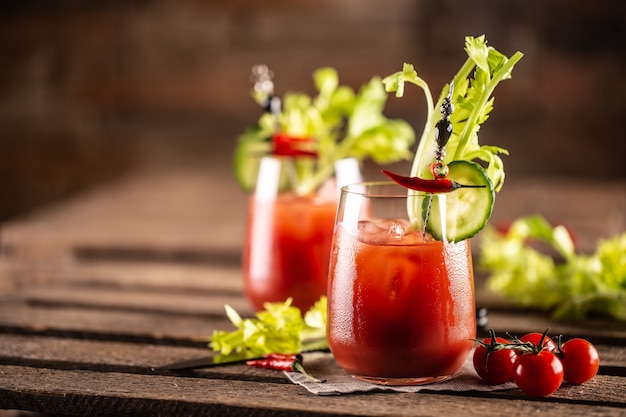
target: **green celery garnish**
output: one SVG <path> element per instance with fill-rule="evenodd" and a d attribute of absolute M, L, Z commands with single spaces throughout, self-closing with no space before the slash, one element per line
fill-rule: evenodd
<path fill-rule="evenodd" d="M 591 255 L 576 254 L 572 240 L 567 230 L 562 226 L 553 227 L 539 215 L 517 219 L 505 235 L 492 228 L 485 229 L 482 234 L 481 249 L 479 260 L 479 266 L 490 274 L 487 283 L 489 288 L 495 292 L 503 295 L 522 306 L 536 308 L 551 312 L 555 319 L 581 319 L 599 315 L 626 321 L 626 232 L 609 240 L 600 241 L 595 253 Z M 532 240 L 542 242 L 563 258 L 563 262 L 558 263 L 554 261 L 553 256 L 541 252 L 528 243 Z"/>
<path fill-rule="evenodd" d="M 305 350 L 326 348 L 328 346 L 325 338 L 327 297 L 323 296 L 303 315 L 299 309 L 291 305 L 292 300 L 288 299 L 283 303 L 265 303 L 265 310 L 257 313 L 256 318 L 242 318 L 231 306 L 225 305 L 226 315 L 237 329 L 233 331 L 214 331 L 209 345 L 212 349 L 220 354 L 216 360 L 227 358 L 244 358 L 257 357 L 269 353 L 298 353 Z"/>
<path fill-rule="evenodd" d="M 298 92 L 287 92 L 282 98 L 282 110 L 276 119 L 274 115 L 266 113 L 261 116 L 256 127 L 245 132 L 239 139 L 256 143 L 255 152 L 268 152 L 272 146 L 266 140 L 277 130 L 293 136 L 314 138 L 317 142 L 318 160 L 314 161 L 304 158 L 294 160 L 297 176 L 292 188 L 298 195 L 305 195 L 312 192 L 333 175 L 335 162 L 340 159 L 353 157 L 360 161 L 370 158 L 377 163 L 384 164 L 410 158 L 411 154 L 410 148 L 415 139 L 415 134 L 411 126 L 404 120 L 387 118 L 383 112 L 388 97 L 379 77 L 374 77 L 356 92 L 348 86 L 340 85 L 337 71 L 329 66 L 315 71 L 313 77 L 317 93 L 314 97 Z"/>
<path fill-rule="evenodd" d="M 508 154 L 507 150 L 494 146 L 479 146 L 477 134 L 481 124 L 487 119 L 493 107 L 493 92 L 500 81 L 510 78 L 513 67 L 524 55 L 518 51 L 509 58 L 488 45 L 484 35 L 477 38 L 469 36 L 465 38 L 465 48 L 468 58 L 454 78 L 453 102 L 455 110 L 450 119 L 453 125 L 453 133 L 447 145 L 447 153 L 443 163 L 448 163 L 455 160 L 482 160 L 487 166 L 486 171 L 497 192 L 501 189 L 505 177 L 503 163 L 498 154 Z M 440 118 L 439 109 L 443 100 L 448 94 L 450 85 L 446 84 L 434 106 L 432 96 L 426 81 L 420 78 L 412 65 L 404 63 L 403 70 L 382 79 L 387 92 L 396 92 L 397 97 L 403 96 L 405 82 L 419 86 L 424 92 L 427 104 L 427 116 L 424 128 L 415 156 L 410 175 L 425 178 L 433 178 L 428 166 L 432 163 L 436 144 L 435 137 L 435 125 Z"/>

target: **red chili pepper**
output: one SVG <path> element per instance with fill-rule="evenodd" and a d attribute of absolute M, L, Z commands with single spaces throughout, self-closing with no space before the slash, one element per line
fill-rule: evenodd
<path fill-rule="evenodd" d="M 293 365 L 298 361 L 296 359 L 270 358 L 259 359 L 246 361 L 246 364 L 250 366 L 265 369 L 285 371 L 294 371 Z"/>
<path fill-rule="evenodd" d="M 284 354 L 272 353 L 264 355 L 262 359 L 249 360 L 245 362 L 249 366 L 265 369 L 293 372 L 298 372 L 302 374 L 311 381 L 319 383 L 325 382 L 325 380 L 319 379 L 307 373 L 304 368 L 301 355 L 297 354 Z"/>
<path fill-rule="evenodd" d="M 417 177 L 412 177 L 404 176 L 390 172 L 386 170 L 382 170 L 383 173 L 393 181 L 402 186 L 413 190 L 431 193 L 447 193 L 455 190 L 459 188 L 482 188 L 486 185 L 467 185 L 461 184 L 446 178 L 424 179 Z"/>
<path fill-rule="evenodd" d="M 297 354 L 293 354 L 274 353 L 270 353 L 263 355 L 264 360 L 265 359 L 290 360 L 294 360 L 298 359 L 302 360 L 301 355 Z"/>
<path fill-rule="evenodd" d="M 290 136 L 283 133 L 277 133 L 272 136 L 274 146 L 272 154 L 276 156 L 282 156 L 293 157 L 297 156 L 318 157 L 318 152 L 311 150 L 302 148 L 302 145 L 310 147 L 310 145 L 315 143 L 315 139 L 311 138 Z"/>

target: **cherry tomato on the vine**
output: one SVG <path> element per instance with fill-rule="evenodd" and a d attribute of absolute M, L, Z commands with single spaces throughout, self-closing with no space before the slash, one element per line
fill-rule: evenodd
<path fill-rule="evenodd" d="M 546 396 L 556 391 L 560 386 L 564 377 L 564 368 L 559 358 L 554 354 L 547 350 L 542 350 L 537 353 L 531 352 L 527 352 L 523 353 L 517 357 L 514 367 L 514 380 L 518 387 L 524 392 L 529 395 L 536 396 Z"/>
<path fill-rule="evenodd" d="M 523 342 L 529 342 L 533 344 L 538 347 L 543 335 L 542 333 L 533 332 L 526 334 L 519 339 Z M 550 338 L 546 336 L 543 341 L 543 349 L 547 350 L 551 352 L 555 350 L 557 346 L 555 342 Z"/>
<path fill-rule="evenodd" d="M 599 355 L 596 348 L 587 340 L 579 338 L 575 338 L 565 342 L 560 348 L 558 355 L 563 365 L 564 371 L 564 380 L 573 384 L 581 384 L 591 379 L 597 374 L 599 367 Z"/>
<path fill-rule="evenodd" d="M 481 379 L 487 384 L 494 385 L 505 383 L 513 380 L 513 368 L 517 355 L 515 351 L 509 349 L 493 350 L 488 346 L 493 346 L 493 338 L 486 338 L 476 348 L 474 352 L 473 359 L 474 368 Z M 511 342 L 504 338 L 496 337 L 495 343 L 507 344 Z"/>

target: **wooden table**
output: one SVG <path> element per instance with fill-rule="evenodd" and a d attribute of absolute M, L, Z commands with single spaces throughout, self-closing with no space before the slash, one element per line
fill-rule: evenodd
<path fill-rule="evenodd" d="M 307 416 L 322 415 L 405 415 L 442 416 L 456 414 L 475 416 L 529 415 L 576 416 L 626 416 L 626 324 L 613 322 L 555 323 L 543 315 L 490 304 L 478 281 L 478 302 L 490 307 L 489 326 L 516 334 L 551 328 L 551 333 L 585 337 L 597 344 L 602 360 L 599 376 L 582 386 L 564 385 L 551 397 L 531 398 L 516 389 L 485 393 L 471 392 L 374 393 L 319 397 L 292 383 L 280 372 L 256 369 L 237 364 L 185 372 L 159 371 L 154 369 L 169 362 L 208 355 L 207 340 L 214 329 L 232 329 L 222 310 L 226 302 L 245 315 L 253 314 L 243 296 L 239 260 L 246 200 L 225 173 L 191 169 L 145 173 L 65 201 L 4 225 L 0 231 L 4 251 L 0 263 L 0 410 L 24 410 L 59 416 L 114 415 L 184 416 L 199 415 Z M 581 241 L 592 249 L 596 239 L 626 230 L 626 189 L 624 181 L 602 185 L 539 181 L 510 182 L 498 199 L 495 221 L 535 212 L 562 219 L 580 231 Z"/>

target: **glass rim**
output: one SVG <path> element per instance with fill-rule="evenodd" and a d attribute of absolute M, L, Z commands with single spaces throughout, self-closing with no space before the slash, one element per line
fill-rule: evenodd
<path fill-rule="evenodd" d="M 425 196 L 432 194 L 411 190 L 392 181 L 365 181 L 361 182 L 344 185 L 341 189 L 342 194 L 348 194 L 371 198 L 401 198 Z"/>

